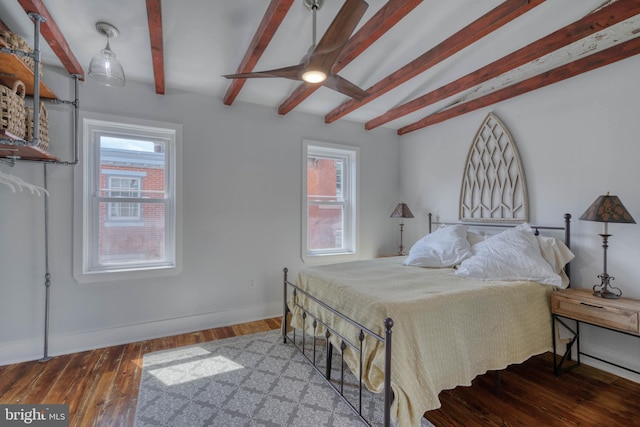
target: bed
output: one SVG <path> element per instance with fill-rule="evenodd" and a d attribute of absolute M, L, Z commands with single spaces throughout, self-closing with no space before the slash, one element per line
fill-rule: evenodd
<path fill-rule="evenodd" d="M 568 259 L 570 217 L 567 213 L 563 227 L 520 226 L 500 231 L 495 237 L 518 232 L 518 236 L 538 234 L 539 230 L 564 231 L 564 255 L 553 254 L 553 247 L 545 254 L 543 240 L 536 240 L 536 249 L 562 281 L 539 278 L 531 266 L 526 269 L 534 272 L 524 280 L 502 267 L 510 262 L 500 258 L 498 239 L 473 241 L 471 228 L 505 226 L 492 224 L 456 224 L 432 223 L 430 218 L 429 231 L 435 225 L 449 225 L 442 231 L 437 231 L 422 240 L 446 242 L 452 241 L 450 233 L 463 233 L 471 253 L 462 256 L 463 260 L 447 267 L 405 265 L 416 259 L 415 245 L 408 257 L 391 257 L 306 268 L 297 275 L 294 283 L 289 282 L 285 268 L 282 334 L 284 341 L 293 343 L 326 378 L 338 393 L 344 395 L 342 372 L 339 381 L 331 381 L 333 354 L 340 356 L 340 370 L 346 365 L 360 386 L 383 396 L 384 413 L 381 421 L 366 419 L 362 409 L 362 389 L 350 406 L 368 424 L 419 426 L 424 412 L 440 407 L 438 396 L 440 391 L 470 384 L 477 375 L 501 369 L 547 351 L 552 347 L 550 296 L 555 287 L 568 286 L 561 276 Z M 475 278 L 474 274 L 490 272 L 492 268 L 476 260 L 489 255 L 499 268 L 502 280 L 493 280 L 489 277 Z M 316 346 L 319 339 L 325 356 L 322 369 L 317 363 Z M 547 238 L 546 242 L 557 246 L 560 239 Z M 557 257 L 556 263 L 547 257 Z"/>

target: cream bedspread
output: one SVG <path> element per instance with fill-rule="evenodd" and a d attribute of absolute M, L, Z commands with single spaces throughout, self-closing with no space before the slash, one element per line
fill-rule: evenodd
<path fill-rule="evenodd" d="M 438 397 L 440 391 L 470 384 L 474 377 L 487 371 L 502 369 L 511 364 L 520 363 L 551 348 L 550 286 L 529 282 L 477 281 L 453 275 L 453 269 L 430 269 L 402 266 L 403 257 L 393 257 L 307 268 L 298 274 L 295 284 L 380 335 L 384 337 L 384 319 L 390 317 L 394 322 L 392 338 L 393 347 L 391 375 L 394 398 L 391 412 L 400 427 L 419 425 L 424 412 L 441 407 Z M 366 339 L 364 347 L 364 383 L 371 390 L 378 392 L 383 390 L 384 347 L 374 340 Z M 344 331 L 356 341 L 357 332 L 346 322 L 299 295 L 298 302 L 309 309 L 338 331 Z M 345 358 L 351 370 L 358 375 L 358 356 L 347 351 Z M 292 325 L 301 327 L 300 310 L 293 307 Z"/>

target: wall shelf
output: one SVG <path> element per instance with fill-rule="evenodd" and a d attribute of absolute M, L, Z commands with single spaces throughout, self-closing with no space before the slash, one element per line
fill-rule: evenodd
<path fill-rule="evenodd" d="M 20 58 L 17 54 L 8 53 L 4 52 L 0 52 L 0 83 L 8 87 L 12 87 L 15 81 L 19 80 L 23 82 L 26 89 L 27 95 L 33 96 L 34 90 L 34 73 Z M 57 98 L 53 91 L 49 88 L 41 80 L 40 85 L 40 98 L 55 99 Z M 4 41 L 0 38 L 0 47 L 5 48 L 9 48 Z"/>
<path fill-rule="evenodd" d="M 38 147 L 25 145 L 0 143 L 0 158 L 8 158 L 18 160 L 42 161 L 53 162 L 59 161 L 59 159 L 48 152 Z M 10 139 L 19 142 L 23 140 L 10 133 L 4 130 L 0 130 L 0 138 Z"/>
<path fill-rule="evenodd" d="M 0 52 L 0 83 L 11 88 L 17 79 L 24 83 L 27 95 L 34 96 L 35 75 L 26 63 L 22 61 L 18 54 L 4 52 Z M 34 161 L 55 162 L 59 160 L 56 157 L 46 151 L 34 146 L 30 146 L 27 142 L 20 138 L 3 129 L 0 129 L 0 139 L 10 140 L 12 142 L 8 143 L 0 141 L 0 158 L 7 158 L 17 160 L 27 160 Z M 57 99 L 56 95 L 40 80 L 39 98 Z M 0 47 L 5 48 L 9 48 L 4 40 L 0 39 Z"/>

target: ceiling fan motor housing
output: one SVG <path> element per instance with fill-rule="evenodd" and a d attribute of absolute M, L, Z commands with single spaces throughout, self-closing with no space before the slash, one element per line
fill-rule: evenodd
<path fill-rule="evenodd" d="M 322 7 L 324 0 L 303 0 L 305 6 L 310 10 L 318 10 Z"/>

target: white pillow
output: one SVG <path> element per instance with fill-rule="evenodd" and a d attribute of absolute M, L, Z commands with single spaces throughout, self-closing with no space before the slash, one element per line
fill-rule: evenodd
<path fill-rule="evenodd" d="M 538 236 L 537 238 L 541 253 L 543 257 L 551 266 L 554 272 L 560 273 L 566 264 L 573 260 L 575 256 L 567 246 L 562 241 L 552 237 Z"/>
<path fill-rule="evenodd" d="M 551 265 L 552 269 L 555 273 L 559 274 L 562 280 L 562 288 L 568 287 L 569 283 L 569 279 L 564 270 L 565 265 L 574 259 L 575 255 L 570 250 L 563 241 L 557 239 L 552 237 L 538 236 L 537 238 L 542 257 Z"/>
<path fill-rule="evenodd" d="M 462 225 L 452 225 L 437 230 L 425 236 L 413 245 L 406 260 L 404 261 L 403 265 L 426 267 L 451 267 L 458 264 L 471 255 L 470 245 L 467 239 L 466 231 L 466 227 Z"/>
<path fill-rule="evenodd" d="M 473 255 L 461 263 L 455 274 L 468 277 L 486 280 L 527 280 L 561 287 L 562 281 L 559 275 L 554 272 L 551 266 L 542 256 L 538 242 L 531 228 L 526 222 L 514 228 L 506 230 L 475 245 L 473 249 Z"/>
<path fill-rule="evenodd" d="M 467 239 L 472 247 L 476 244 L 481 242 L 485 240 L 486 239 L 486 235 L 473 232 L 467 232 Z"/>

